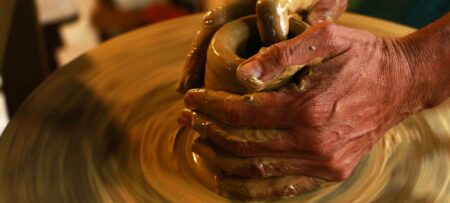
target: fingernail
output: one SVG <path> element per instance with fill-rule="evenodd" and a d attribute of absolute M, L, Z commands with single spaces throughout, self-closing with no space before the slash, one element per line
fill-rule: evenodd
<path fill-rule="evenodd" d="M 184 103 L 187 108 L 194 108 L 195 101 L 193 96 L 188 92 L 184 97 Z"/>
<path fill-rule="evenodd" d="M 247 89 L 252 90 L 256 87 L 260 86 L 264 83 L 259 79 L 262 75 L 263 71 L 261 67 L 254 64 L 258 64 L 253 61 L 247 61 L 249 62 L 245 62 L 238 67 L 236 74 L 236 76 L 239 82 L 247 88 Z"/>
<path fill-rule="evenodd" d="M 192 112 L 190 110 L 186 109 L 184 109 L 180 114 L 177 120 L 179 124 L 180 124 L 186 127 L 191 127 Z"/>
<path fill-rule="evenodd" d="M 191 89 L 193 90 L 189 90 L 184 97 L 184 102 L 186 107 L 190 109 L 194 109 L 199 106 L 197 105 L 200 103 L 204 100 L 205 90 L 206 89 Z"/>
<path fill-rule="evenodd" d="M 239 65 L 236 72 L 238 80 L 239 79 L 249 78 L 251 77 L 259 79 L 262 76 L 263 70 L 259 65 L 258 67 L 257 63 L 253 60 L 248 60 Z"/>

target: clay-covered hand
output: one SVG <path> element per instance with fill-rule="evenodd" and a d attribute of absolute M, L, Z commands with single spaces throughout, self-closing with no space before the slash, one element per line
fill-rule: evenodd
<path fill-rule="evenodd" d="M 292 16 L 299 15 L 299 17 L 305 17 L 304 21 L 308 22 L 309 24 L 314 25 L 322 21 L 327 21 L 332 22 L 340 16 L 347 9 L 347 0 L 258 0 L 256 8 L 256 15 L 258 19 L 258 28 L 262 41 L 265 46 L 269 46 L 273 44 L 287 39 L 289 31 L 289 20 Z"/>
<path fill-rule="evenodd" d="M 209 44 L 215 32 L 225 24 L 238 18 L 256 13 L 260 22 L 267 22 L 259 25 L 259 29 L 264 41 L 268 44 L 286 39 L 288 28 L 288 18 L 293 14 L 299 14 L 306 17 L 306 21 L 312 24 L 325 20 L 332 21 L 341 15 L 345 10 L 347 6 L 347 0 L 239 0 L 231 4 L 217 8 L 209 12 L 205 15 L 200 29 L 195 38 L 190 52 L 185 63 L 182 77 L 178 85 L 178 91 L 185 92 L 190 89 L 204 86 L 203 85 L 205 60 L 206 60 L 206 52 Z"/>
<path fill-rule="evenodd" d="M 339 26 L 331 23 L 322 22 L 293 39 L 276 44 L 245 62 L 238 69 L 237 76 L 243 83 L 248 75 L 255 76 L 262 81 L 269 80 L 282 72 L 285 67 L 298 64 L 312 64 L 319 59 L 323 59 L 322 63 L 311 66 L 303 71 L 300 82 L 277 91 L 255 93 L 244 95 L 236 95 L 204 89 L 192 89 L 185 96 L 185 104 L 189 109 L 183 111 L 179 122 L 196 130 L 209 142 L 213 143 L 213 147 L 209 147 L 210 153 L 205 153 L 206 147 L 196 147 L 200 153 L 228 174 L 244 177 L 264 177 L 300 175 L 315 177 L 330 181 L 347 179 L 357 164 L 388 129 L 425 105 L 417 82 L 422 80 L 415 75 L 409 61 L 403 48 L 403 39 L 396 40 L 379 38 L 368 32 Z M 215 148 L 218 152 L 211 153 Z"/>
<path fill-rule="evenodd" d="M 400 39 L 383 39 L 366 32 L 347 28 L 328 23 L 320 23 L 292 40 L 282 42 L 271 47 L 245 62 L 238 68 L 237 77 L 245 84 L 247 77 L 253 77 L 264 82 L 283 72 L 286 67 L 301 64 L 314 64 L 299 74 L 300 81 L 278 91 L 253 93 L 241 96 L 201 89 L 190 90 L 185 97 L 186 109 L 179 118 L 179 122 L 198 131 L 204 139 L 197 140 L 193 147 L 194 151 L 207 161 L 213 163 L 225 173 L 221 187 L 235 195 L 247 198 L 260 198 L 281 197 L 301 192 L 322 185 L 324 180 L 342 180 L 348 178 L 356 165 L 388 129 L 414 112 L 440 104 L 450 96 L 450 51 L 449 47 L 450 21 L 450 13 L 439 20 L 416 32 Z M 320 65 L 315 63 L 322 59 Z"/>

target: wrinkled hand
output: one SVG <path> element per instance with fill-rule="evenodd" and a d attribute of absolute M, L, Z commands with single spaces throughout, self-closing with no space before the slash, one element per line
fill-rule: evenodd
<path fill-rule="evenodd" d="M 203 19 L 202 25 L 196 36 L 190 53 L 186 61 L 181 79 L 178 85 L 178 91 L 185 92 L 193 88 L 198 88 L 203 86 L 205 59 L 206 61 L 206 52 L 211 39 L 216 31 L 226 23 L 244 16 L 254 14 L 258 11 L 263 20 L 269 23 L 263 30 L 269 31 L 273 29 L 277 30 L 283 36 L 288 33 L 280 31 L 283 28 L 265 28 L 271 26 L 280 27 L 286 19 L 287 14 L 297 13 L 306 16 L 306 21 L 313 24 L 323 21 L 332 21 L 340 16 L 345 10 L 347 6 L 347 0 L 239 0 L 229 5 L 217 8 L 207 13 Z M 279 8 L 278 5 L 283 5 L 282 11 L 272 8 Z M 283 16 L 272 18 L 270 16 Z M 264 16 L 269 18 L 264 20 Z M 271 15 L 263 15 L 267 13 Z"/>
<path fill-rule="evenodd" d="M 252 93 L 243 96 L 203 89 L 194 89 L 185 94 L 185 103 L 188 108 L 182 112 L 179 122 L 198 131 L 207 142 L 193 147 L 200 154 L 213 162 L 226 173 L 242 177 L 264 177 L 309 176 L 331 181 L 347 179 L 358 163 L 387 130 L 414 112 L 421 108 L 420 95 L 410 64 L 402 48 L 402 39 L 395 40 L 379 38 L 370 33 L 323 22 L 316 25 L 297 37 L 274 45 L 243 63 L 237 70 L 237 77 L 245 85 L 245 77 L 254 76 L 262 81 L 270 80 L 282 72 L 285 67 L 301 64 L 312 64 L 319 59 L 323 59 L 322 63 L 310 66 L 303 71 L 301 79 L 298 83 L 277 91 Z M 320 181 L 315 179 L 313 185 L 317 186 Z"/>

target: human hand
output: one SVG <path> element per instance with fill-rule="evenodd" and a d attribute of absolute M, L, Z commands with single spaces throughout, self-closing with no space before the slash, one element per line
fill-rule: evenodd
<path fill-rule="evenodd" d="M 203 89 L 194 89 L 185 94 L 185 104 L 189 109 L 182 112 L 179 122 L 198 131 L 202 137 L 212 143 L 203 148 L 217 151 L 212 155 L 199 147 L 194 147 L 199 154 L 214 163 L 227 174 L 243 177 L 259 177 L 261 181 L 271 177 L 306 176 L 332 181 L 347 179 L 359 161 L 364 157 L 387 130 L 414 112 L 421 109 L 425 106 L 424 94 L 417 83 L 423 80 L 419 70 L 414 70 L 409 59 L 415 57 L 405 52 L 403 39 L 384 39 L 367 32 L 343 27 L 329 23 L 322 22 L 293 39 L 276 44 L 246 61 L 237 69 L 237 78 L 246 86 L 252 88 L 252 84 L 248 84 L 246 78 L 254 77 L 262 82 L 267 81 L 282 73 L 284 68 L 294 65 L 305 64 L 314 64 L 319 59 L 323 59 L 321 64 L 312 65 L 304 70 L 303 76 L 298 83 L 276 91 L 237 95 Z M 228 164 L 218 157 L 223 157 L 223 153 L 227 154 Z M 318 180 L 314 178 L 314 186 L 320 185 Z M 241 185 L 247 185 L 243 179 Z M 271 184 L 264 188 L 273 188 Z"/>
<path fill-rule="evenodd" d="M 323 21 L 327 21 L 332 22 L 336 19 L 342 14 L 344 13 L 347 8 L 348 1 L 346 0 L 321 0 L 314 4 L 314 5 L 307 13 L 306 21 L 310 23 L 312 25 L 314 25 Z"/>
<path fill-rule="evenodd" d="M 260 33 L 268 44 L 286 39 L 288 28 L 288 19 L 291 14 L 296 13 L 306 17 L 305 21 L 314 24 L 324 20 L 328 21 L 332 21 L 340 16 L 345 10 L 347 6 L 347 0 L 277 0 L 240 0 L 232 4 L 214 9 L 206 14 L 203 19 L 202 25 L 196 36 L 190 52 L 185 63 L 182 77 L 178 85 L 178 91 L 185 92 L 193 88 L 203 87 L 205 61 L 206 59 L 206 52 L 210 42 L 215 32 L 225 24 L 231 21 L 247 15 L 257 14 L 261 22 L 267 22 L 259 25 Z"/>

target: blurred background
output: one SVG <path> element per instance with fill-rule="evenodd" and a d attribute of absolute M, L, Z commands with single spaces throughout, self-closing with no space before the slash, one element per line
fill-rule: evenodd
<path fill-rule="evenodd" d="M 20 105 L 26 98 L 50 73 L 103 42 L 134 29 L 147 25 L 195 13 L 207 11 L 228 2 L 230 0 L 0 0 L 0 63 L 1 75 L 0 82 L 1 86 L 0 97 L 0 132 L 2 132 L 8 121 Z"/>
<path fill-rule="evenodd" d="M 162 21 L 197 13 L 201 13 L 227 3 L 233 0 L 0 0 L 0 67 L 1 73 L 0 110 L 0 133 L 8 121 L 8 117 L 13 115 L 16 110 L 25 99 L 50 73 L 105 41 L 134 29 Z M 350 0 L 348 11 L 381 18 L 414 27 L 419 28 L 438 18 L 450 10 L 450 0 Z"/>

